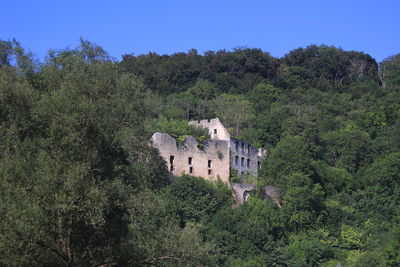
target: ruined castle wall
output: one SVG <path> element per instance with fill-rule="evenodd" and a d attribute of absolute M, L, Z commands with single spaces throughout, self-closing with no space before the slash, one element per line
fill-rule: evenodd
<path fill-rule="evenodd" d="M 204 120 L 194 121 L 190 121 L 189 124 L 192 125 L 201 127 L 206 128 L 209 130 L 210 135 L 212 139 L 229 141 L 230 140 L 230 136 L 229 134 L 218 118 L 213 118 L 215 119 Z"/>
<path fill-rule="evenodd" d="M 236 200 L 238 204 L 242 204 L 247 201 L 251 194 L 251 192 L 255 190 L 255 186 L 250 184 L 231 183 L 230 185 L 233 193 L 233 195 Z"/>
<path fill-rule="evenodd" d="M 224 182 L 229 183 L 229 142 L 222 140 L 206 140 L 204 144 L 204 149 L 198 149 L 199 144 L 193 136 L 187 136 L 182 144 L 178 147 L 175 139 L 165 133 L 154 133 L 151 140 L 154 147 L 158 148 L 161 155 L 167 163 L 168 170 L 174 175 L 177 176 L 184 174 L 199 176 L 211 181 L 215 181 L 219 178 Z"/>
<path fill-rule="evenodd" d="M 262 159 L 265 154 L 265 152 L 260 151 L 256 148 L 250 144 L 246 142 L 232 138 L 230 140 L 231 162 L 231 167 L 237 170 L 239 176 L 244 175 L 248 173 L 256 177 L 257 177 L 258 173 L 258 169 L 260 168 Z"/>
<path fill-rule="evenodd" d="M 229 141 L 230 151 L 230 156 L 231 160 L 230 162 L 230 166 L 238 171 L 239 176 L 248 174 L 248 173 L 256 177 L 258 174 L 258 170 L 261 165 L 261 160 L 265 157 L 266 151 L 263 149 L 258 149 L 246 142 L 231 138 L 229 134 L 218 118 L 213 119 L 196 121 L 190 121 L 189 124 L 206 128 L 208 129 L 212 139 L 224 140 Z"/>
<path fill-rule="evenodd" d="M 234 198 L 238 204 L 242 204 L 247 201 L 252 194 L 256 188 L 254 185 L 250 184 L 231 183 L 230 186 L 232 190 Z M 267 187 L 264 187 L 265 196 L 264 194 L 265 199 L 270 199 L 277 207 L 281 208 L 282 203 L 281 202 L 279 198 L 279 190 L 277 187 L 271 186 L 266 186 Z"/>

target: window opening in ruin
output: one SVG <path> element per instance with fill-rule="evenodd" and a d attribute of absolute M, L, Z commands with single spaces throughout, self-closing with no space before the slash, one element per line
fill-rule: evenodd
<path fill-rule="evenodd" d="M 237 141 L 235 141 L 236 151 L 240 150 L 239 149 L 239 142 Z"/>
<path fill-rule="evenodd" d="M 208 168 L 212 168 L 212 160 L 208 160 Z"/>
<path fill-rule="evenodd" d="M 241 165 L 243 168 L 244 164 L 244 157 L 242 157 L 241 160 Z"/>
<path fill-rule="evenodd" d="M 244 172 L 242 170 L 241 175 L 242 178 L 244 176 Z"/>
<path fill-rule="evenodd" d="M 210 168 L 208 171 L 208 175 L 211 175 L 212 172 Z"/>
<path fill-rule="evenodd" d="M 208 124 L 210 121 L 210 119 L 208 119 Z"/>
<path fill-rule="evenodd" d="M 247 167 L 250 167 L 250 159 L 247 159 Z"/>
<path fill-rule="evenodd" d="M 259 161 L 258 160 L 257 165 L 258 170 L 259 170 L 261 166 L 261 162 Z"/>
<path fill-rule="evenodd" d="M 189 169 L 189 173 L 192 174 L 193 172 L 193 167 L 190 167 Z"/>
<path fill-rule="evenodd" d="M 198 124 L 202 121 L 198 120 Z"/>
<path fill-rule="evenodd" d="M 244 143 L 241 143 L 241 149 L 244 154 Z"/>
<path fill-rule="evenodd" d="M 192 157 L 188 157 L 188 164 L 191 165 L 192 165 Z"/>
<path fill-rule="evenodd" d="M 250 195 L 249 191 L 244 191 L 243 196 L 244 203 L 245 202 L 247 202 L 250 196 Z"/>
<path fill-rule="evenodd" d="M 214 129 L 214 134 L 217 134 L 217 129 Z"/>
<path fill-rule="evenodd" d="M 250 144 L 248 144 L 247 148 L 249 155 L 251 151 L 251 147 Z"/>
<path fill-rule="evenodd" d="M 173 163 L 174 161 L 174 156 L 171 155 L 170 158 L 170 171 L 171 173 L 174 169 Z"/>
<path fill-rule="evenodd" d="M 235 156 L 235 165 L 238 165 L 239 163 L 239 157 L 237 156 Z"/>

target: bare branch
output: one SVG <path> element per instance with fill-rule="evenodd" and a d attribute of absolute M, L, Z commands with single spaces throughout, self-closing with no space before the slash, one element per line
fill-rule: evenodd
<path fill-rule="evenodd" d="M 37 241 L 35 243 L 40 246 L 44 248 L 48 249 L 56 254 L 60 257 L 61 257 L 64 262 L 67 263 L 68 263 L 68 258 L 60 253 L 60 252 L 55 249 L 50 247 L 46 245 L 43 242 Z"/>

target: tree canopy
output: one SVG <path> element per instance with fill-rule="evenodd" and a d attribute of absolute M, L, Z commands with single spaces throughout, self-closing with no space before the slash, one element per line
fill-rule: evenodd
<path fill-rule="evenodd" d="M 168 55 L 152 53 L 141 55 L 123 55 L 121 61 L 114 60 L 99 46 L 82 39 L 80 45 L 72 49 L 50 50 L 44 62 L 39 61 L 17 41 L 0 41 L 0 266 L 142 266 L 398 266 L 400 262 L 399 250 L 400 230 L 400 54 L 391 56 L 379 63 L 367 54 L 324 45 L 293 49 L 281 58 L 275 58 L 260 49 L 238 47 L 232 50 L 208 51 L 201 55 L 195 50 Z M 187 125 L 187 120 L 219 118 L 232 136 L 267 149 L 267 155 L 262 164 L 256 187 L 247 203 L 236 206 L 228 185 L 208 182 L 201 178 L 186 176 L 170 178 L 164 159 L 149 144 L 150 135 L 155 131 L 166 132 L 180 141 L 185 135 L 192 135 L 201 140 L 208 138 L 208 131 Z M 264 197 L 263 188 L 268 185 L 278 187 L 280 207 Z"/>

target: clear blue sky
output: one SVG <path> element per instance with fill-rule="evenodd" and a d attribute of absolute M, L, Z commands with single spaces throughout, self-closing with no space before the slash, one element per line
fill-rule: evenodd
<path fill-rule="evenodd" d="M 152 51 L 162 54 L 169 54 L 177 52 L 185 52 L 194 47 L 201 53 L 208 50 L 231 49 L 237 46 L 246 46 L 252 48 L 260 48 L 278 58 L 291 50 L 311 44 L 322 44 L 333 45 L 348 50 L 364 51 L 374 57 L 378 62 L 391 55 L 400 53 L 400 0 L 241 0 L 224 1 L 220 0 L 158 0 L 127 1 L 77 0 L 31 0 L 0 0 L 1 19 L 0 30 L 0 39 L 6 40 L 15 38 L 25 47 L 42 59 L 49 49 L 73 48 L 77 46 L 81 37 L 103 47 L 109 54 L 119 60 L 123 54 L 133 53 L 136 55 Z"/>

